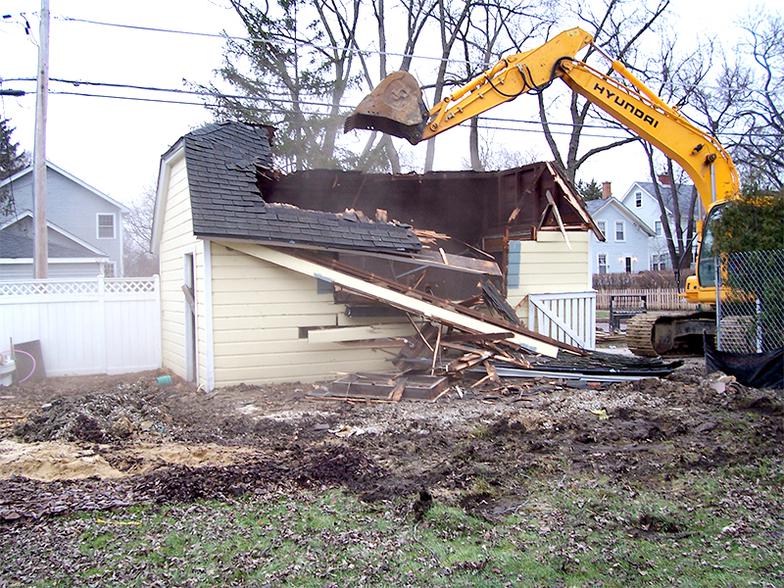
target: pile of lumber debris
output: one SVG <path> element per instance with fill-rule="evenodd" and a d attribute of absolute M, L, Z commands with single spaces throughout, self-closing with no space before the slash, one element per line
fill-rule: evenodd
<path fill-rule="evenodd" d="M 609 356 L 603 358 L 572 345 L 527 329 L 490 277 L 501 278 L 499 267 L 491 261 L 450 255 L 443 251 L 420 252 L 414 263 L 417 271 L 433 268 L 450 270 L 472 275 L 477 281 L 476 295 L 466 300 L 456 301 L 437 296 L 417 283 L 410 285 L 398 279 L 391 279 L 330 257 L 304 254 L 295 255 L 280 249 L 260 248 L 237 242 L 221 243 L 231 249 L 331 284 L 336 292 L 346 292 L 369 304 L 393 310 L 409 320 L 412 334 L 394 338 L 400 351 L 393 361 L 398 371 L 392 374 L 358 373 L 340 377 L 327 390 L 313 394 L 316 399 L 362 400 L 380 402 L 394 402 L 404 399 L 438 399 L 452 389 L 468 386 L 474 390 L 489 386 L 496 391 L 504 389 L 503 378 L 554 378 L 575 382 L 608 382 L 666 375 L 678 365 L 639 359 L 634 366 L 625 365 Z M 334 328 L 327 333 L 314 330 L 308 333 L 308 339 L 317 343 L 323 335 L 335 340 Z M 361 343 L 381 349 L 388 346 L 380 340 L 368 340 Z M 352 327 L 343 327 L 343 342 L 351 344 Z"/>
<path fill-rule="evenodd" d="M 403 344 L 393 362 L 399 371 L 393 374 L 357 373 L 346 375 L 331 383 L 328 388 L 315 392 L 312 397 L 320 399 L 379 402 L 397 402 L 403 399 L 436 401 L 451 391 L 461 396 L 466 392 L 499 395 L 505 395 L 520 390 L 519 379 L 532 379 L 580 387 L 666 376 L 679 366 L 682 362 L 665 363 L 658 359 L 644 359 L 588 351 L 531 332 L 522 326 L 513 310 L 491 282 L 482 282 L 482 295 L 456 304 L 453 309 L 468 316 L 481 317 L 487 324 L 495 326 L 494 332 L 473 332 L 453 321 L 442 321 L 407 315 L 415 335 L 401 339 Z M 558 349 L 557 358 L 536 352 L 516 342 L 518 335 L 529 337 Z"/>

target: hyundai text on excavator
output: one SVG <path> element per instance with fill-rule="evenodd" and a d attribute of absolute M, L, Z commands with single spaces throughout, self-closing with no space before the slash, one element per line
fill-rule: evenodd
<path fill-rule="evenodd" d="M 595 47 L 611 64 L 610 73 L 604 74 L 574 57 L 593 42 L 592 36 L 579 27 L 562 32 L 537 48 L 508 56 L 429 109 L 424 104 L 421 90 L 413 76 L 406 72 L 395 72 L 385 78 L 346 120 L 344 130 L 361 129 L 376 130 L 408 140 L 412 144 L 429 139 L 469 119 L 525 93 L 542 92 L 556 77 L 679 164 L 688 174 L 694 183 L 706 213 L 705 220 L 698 224 L 700 239 L 695 276 L 690 276 L 686 283 L 685 296 L 688 301 L 710 307 L 715 301 L 715 258 L 712 250 L 712 228 L 724 205 L 739 195 L 739 176 L 730 156 L 716 139 L 703 132 L 649 89 L 622 64 Z M 687 314 L 642 314 L 630 319 L 627 328 L 627 339 L 630 349 L 638 355 L 655 356 L 701 344 L 703 333 L 715 333 L 715 310 L 706 310 Z"/>

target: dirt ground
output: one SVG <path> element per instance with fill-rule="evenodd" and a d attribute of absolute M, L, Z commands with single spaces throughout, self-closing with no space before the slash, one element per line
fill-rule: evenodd
<path fill-rule="evenodd" d="M 9 525 L 69 512 L 233 496 L 273 488 L 343 488 L 367 501 L 392 499 L 426 490 L 438 501 L 459 506 L 488 520 L 512 511 L 526 492 L 523 473 L 532 472 L 557 479 L 587 472 L 626 484 L 657 484 L 685 472 L 700 471 L 780 455 L 784 432 L 784 401 L 780 392 L 748 389 L 720 378 L 703 376 L 700 362 L 692 361 L 667 378 L 617 384 L 598 389 L 568 387 L 555 382 L 521 382 L 512 394 L 503 396 L 453 391 L 436 402 L 406 401 L 395 404 L 353 404 L 307 398 L 313 385 L 237 386 L 208 396 L 180 382 L 160 389 L 152 372 L 118 377 L 61 378 L 0 391 L 0 520 Z"/>

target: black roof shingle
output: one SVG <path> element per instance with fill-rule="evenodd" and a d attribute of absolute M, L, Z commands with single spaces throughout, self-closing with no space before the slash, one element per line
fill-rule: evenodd
<path fill-rule="evenodd" d="M 34 257 L 34 241 L 32 237 L 8 230 L 0 231 L 0 258 L 15 259 L 27 259 Z M 67 246 L 62 244 L 55 243 L 50 240 L 48 243 L 48 257 L 53 258 L 88 258 L 105 257 L 95 253 L 76 243 Z"/>
<path fill-rule="evenodd" d="M 359 222 L 338 214 L 303 209 L 265 202 L 258 184 L 258 174 L 273 167 L 269 127 L 236 122 L 209 124 L 185 135 L 175 147 L 184 144 L 194 232 L 195 236 L 234 238 L 262 241 L 380 252 L 411 252 L 420 250 L 421 244 L 409 227 L 385 223 Z"/>

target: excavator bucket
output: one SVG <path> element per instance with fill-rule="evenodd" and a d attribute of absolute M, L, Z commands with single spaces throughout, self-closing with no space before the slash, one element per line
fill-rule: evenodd
<path fill-rule="evenodd" d="M 408 140 L 412 144 L 416 144 L 420 141 L 430 113 L 422 100 L 422 92 L 415 78 L 407 72 L 399 71 L 389 75 L 365 97 L 359 105 L 345 121 L 344 132 L 356 129 L 376 130 Z"/>

